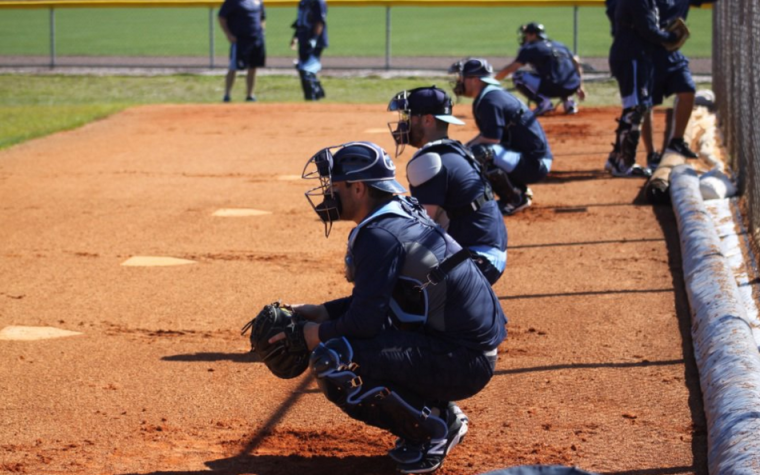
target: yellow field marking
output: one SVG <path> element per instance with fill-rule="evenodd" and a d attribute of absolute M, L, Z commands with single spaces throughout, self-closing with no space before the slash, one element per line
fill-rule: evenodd
<path fill-rule="evenodd" d="M 80 335 L 83 333 L 60 329 L 53 327 L 40 327 L 18 326 L 9 326 L 0 330 L 0 340 L 17 341 L 28 341 L 50 339 Z"/>
<path fill-rule="evenodd" d="M 152 256 L 133 256 L 125 261 L 120 265 L 125 266 L 144 267 L 157 266 L 174 266 L 190 264 L 194 264 L 195 261 L 170 257 Z"/>

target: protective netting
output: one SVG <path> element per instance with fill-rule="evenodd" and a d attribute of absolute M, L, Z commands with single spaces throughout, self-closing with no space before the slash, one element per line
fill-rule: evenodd
<path fill-rule="evenodd" d="M 746 197 L 749 225 L 756 245 L 760 243 L 760 128 L 757 124 L 760 117 L 760 63 L 756 60 L 760 52 L 760 0 L 719 1 L 714 4 L 713 25 L 713 87 L 716 97 L 720 126 L 730 158 L 730 166 L 737 175 L 740 192 Z"/>

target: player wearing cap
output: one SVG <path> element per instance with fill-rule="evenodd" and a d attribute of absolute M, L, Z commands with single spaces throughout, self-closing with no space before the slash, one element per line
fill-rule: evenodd
<path fill-rule="evenodd" d="M 561 42 L 549 39 L 542 24 L 532 22 L 521 26 L 518 30 L 518 39 L 520 46 L 516 59 L 497 73 L 494 78 L 501 80 L 512 74 L 515 87 L 531 101 L 537 105 L 533 112 L 537 115 L 542 115 L 555 109 L 551 98 L 561 98 L 565 114 L 574 114 L 578 112 L 577 104 L 572 98 L 576 93 L 581 101 L 585 99 L 585 91 L 582 85 L 582 69 L 579 59 Z M 525 71 L 519 70 L 528 64 L 534 71 Z"/>
<path fill-rule="evenodd" d="M 531 206 L 533 194 L 527 185 L 542 181 L 548 174 L 551 168 L 553 157 L 545 133 L 537 118 L 525 103 L 501 87 L 499 81 L 492 77 L 493 69 L 485 59 L 471 58 L 453 63 L 448 72 L 456 75 L 455 95 L 473 98 L 473 113 L 480 133 L 467 143 L 477 159 L 485 165 L 495 192 L 499 194 L 501 211 L 505 215 L 510 215 Z"/>
<path fill-rule="evenodd" d="M 442 89 L 432 86 L 399 92 L 390 101 L 388 110 L 399 112 L 399 121 L 388 123 L 396 145 L 396 156 L 400 155 L 407 144 L 419 149 L 408 163 L 406 170 L 412 196 L 422 204 L 430 217 L 443 226 L 458 243 L 470 251 L 474 260 L 491 284 L 495 283 L 503 273 L 506 265 L 507 231 L 487 177 L 470 150 L 457 141 L 448 138 L 448 124 L 463 125 L 462 121 L 452 116 L 452 100 Z"/>

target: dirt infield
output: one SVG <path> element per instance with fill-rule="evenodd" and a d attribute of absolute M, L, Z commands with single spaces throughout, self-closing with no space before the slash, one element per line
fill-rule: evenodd
<path fill-rule="evenodd" d="M 310 377 L 279 381 L 247 353 L 248 343 L 238 330 L 265 304 L 280 298 L 287 302 L 322 302 L 351 292 L 343 278 L 342 259 L 350 223 L 339 223 L 328 240 L 303 194 L 308 185 L 298 178 L 307 159 L 319 148 L 351 140 L 370 140 L 392 148 L 385 123 L 393 118 L 379 105 L 290 104 L 137 107 L 82 128 L 22 144 L 0 153 L 0 330 L 9 326 L 52 326 L 82 335 L 31 341 L 0 340 L 0 473 L 53 474 L 388 474 L 395 468 L 385 454 L 394 438 L 349 419 L 326 401 Z M 541 118 L 556 156 L 548 181 L 533 187 L 537 201 L 527 212 L 508 218 L 509 250 L 507 273 L 494 287 L 509 318 L 509 337 L 500 348 L 496 377 L 482 393 L 460 404 L 471 420 L 470 434 L 447 459 L 439 474 L 477 474 L 510 466 L 536 463 L 574 465 L 592 472 L 626 475 L 706 474 L 706 438 L 700 391 L 689 338 L 689 313 L 683 282 L 675 218 L 669 207 L 650 207 L 641 196 L 642 179 L 611 179 L 601 171 L 613 136 L 615 109 L 582 109 L 580 115 Z M 194 262 L 175 266 L 122 266 L 135 256 L 170 257 Z M 470 111 L 460 105 L 458 112 L 469 125 L 453 130 L 452 137 L 466 140 L 476 133 Z M 265 210 L 252 216 L 213 216 L 222 210 Z M 411 150 L 399 160 L 400 182 Z"/>

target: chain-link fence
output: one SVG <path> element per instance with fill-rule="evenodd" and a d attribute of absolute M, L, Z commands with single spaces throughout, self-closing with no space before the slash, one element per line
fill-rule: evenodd
<path fill-rule="evenodd" d="M 749 225 L 755 244 L 760 244 L 760 128 L 756 122 L 760 117 L 760 62 L 756 59 L 760 53 L 760 0 L 732 0 L 715 2 L 713 20 L 713 86 L 718 106 L 718 116 L 730 159 L 730 166 L 737 175 L 739 188 L 746 199 Z"/>

